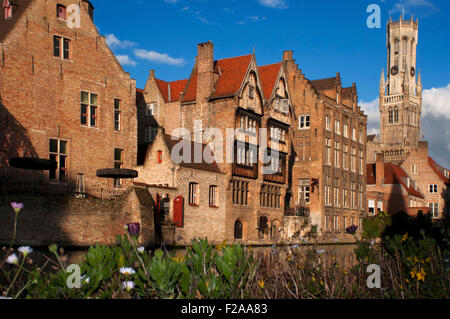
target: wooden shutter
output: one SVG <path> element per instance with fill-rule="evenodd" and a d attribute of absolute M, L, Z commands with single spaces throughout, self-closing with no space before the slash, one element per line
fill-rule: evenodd
<path fill-rule="evenodd" d="M 183 206 L 184 201 L 182 196 L 178 196 L 178 197 L 174 199 L 173 206 L 173 222 L 174 226 L 179 227 L 183 227 L 184 225 L 184 221 Z"/>

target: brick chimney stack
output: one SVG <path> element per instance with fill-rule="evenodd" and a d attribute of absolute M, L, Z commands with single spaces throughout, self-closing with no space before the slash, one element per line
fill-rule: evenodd
<path fill-rule="evenodd" d="M 203 102 L 210 97 L 213 92 L 214 84 L 214 44 L 210 41 L 198 44 L 197 67 L 198 76 L 197 81 L 197 102 Z"/>
<path fill-rule="evenodd" d="M 384 169 L 384 157 L 383 153 L 377 153 L 376 158 L 376 186 L 381 186 L 384 182 L 384 174 L 385 176 Z"/>
<path fill-rule="evenodd" d="M 287 51 L 283 51 L 283 61 L 289 61 L 293 60 L 293 51 L 291 50 L 285 50 Z"/>
<path fill-rule="evenodd" d="M 424 157 L 422 158 L 428 159 L 429 154 L 428 151 L 428 142 L 426 141 L 420 141 L 418 144 L 418 152 Z"/>

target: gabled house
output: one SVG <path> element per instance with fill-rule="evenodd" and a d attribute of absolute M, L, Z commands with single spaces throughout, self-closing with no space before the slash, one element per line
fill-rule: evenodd
<path fill-rule="evenodd" d="M 416 216 L 420 211 L 427 215 L 430 211 L 426 204 L 425 196 L 420 190 L 418 182 L 411 177 L 401 166 L 391 163 L 384 162 L 384 158 L 382 153 L 378 153 L 376 163 L 374 164 L 367 164 L 367 212 L 369 216 L 374 216 L 381 212 L 386 212 L 392 215 L 402 212 L 406 213 L 411 216 Z"/>

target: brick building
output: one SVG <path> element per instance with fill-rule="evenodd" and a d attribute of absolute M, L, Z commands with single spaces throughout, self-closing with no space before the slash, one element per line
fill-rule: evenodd
<path fill-rule="evenodd" d="M 140 141 L 151 141 L 158 126 L 163 126 L 169 134 L 202 143 L 208 142 L 214 150 L 217 163 L 226 181 L 224 189 L 226 213 L 225 218 L 225 238 L 250 242 L 262 242 L 274 240 L 281 237 L 285 205 L 284 200 L 287 190 L 287 161 L 290 151 L 289 133 L 291 122 L 290 96 L 283 64 L 281 63 L 259 67 L 254 54 L 218 60 L 214 60 L 214 45 L 210 42 L 198 44 L 198 55 L 189 79 L 171 82 L 166 82 L 156 78 L 153 70 L 141 95 L 143 100 L 139 105 L 139 119 Z M 216 128 L 215 135 L 203 136 L 206 130 Z M 260 128 L 266 129 L 267 139 L 261 138 Z M 262 169 L 272 165 L 274 170 L 270 173 Z M 221 135 L 222 143 L 214 144 L 218 139 L 216 135 Z M 273 162 L 263 161 L 268 157 L 276 158 Z"/>
<path fill-rule="evenodd" d="M 367 209 L 368 216 L 374 216 L 381 212 L 387 212 L 394 214 L 400 212 L 404 212 L 411 216 L 416 216 L 420 210 L 425 214 L 428 214 L 430 210 L 427 206 L 424 194 L 420 190 L 419 183 L 410 176 L 401 166 L 391 163 L 384 162 L 383 153 L 378 153 L 376 164 L 367 164 L 367 198 L 368 202 Z"/>
<path fill-rule="evenodd" d="M 289 206 L 294 208 L 294 214 L 301 214 L 305 212 L 310 215 L 311 221 L 310 227 L 312 233 L 316 233 L 326 238 L 350 239 L 345 230 L 348 226 L 355 225 L 361 229 L 366 203 L 366 136 L 367 118 L 358 105 L 356 85 L 346 88 L 342 87 L 341 80 L 339 72 L 335 77 L 309 81 L 295 63 L 292 51 L 285 51 L 283 58 L 290 90 L 294 113 L 291 128 L 292 150 L 291 158 L 289 162 L 290 170 L 290 186 L 293 192 L 288 200 Z"/>
<path fill-rule="evenodd" d="M 44 204 L 54 209 L 60 205 L 57 215 L 46 214 L 53 219 L 46 223 L 41 214 L 34 222 L 29 219 L 41 205 L 33 205 L 31 200 L 25 203 L 28 214 L 21 215 L 25 223 L 48 225 L 47 233 L 34 234 L 39 227 L 24 229 L 24 234 L 39 236 L 41 243 L 59 238 L 62 242 L 82 245 L 96 242 L 98 238 L 110 239 L 123 232 L 123 223 L 140 220 L 140 205 L 122 205 L 125 212 L 117 211 L 104 207 L 97 210 L 95 222 L 90 217 L 79 221 L 77 207 L 88 207 L 82 204 L 69 205 L 76 190 L 81 197 L 101 198 L 123 194 L 131 185 L 131 181 L 98 178 L 95 173 L 98 169 L 118 167 L 131 168 L 136 165 L 137 145 L 136 91 L 135 82 L 123 69 L 94 25 L 93 6 L 89 1 L 50 0 L 2 1 L 4 9 L 0 15 L 0 128 L 0 189 L 2 196 L 1 213 L 10 211 L 8 203 L 10 199 L 25 200 L 27 190 L 32 189 Z M 51 159 L 56 162 L 56 168 L 49 171 L 34 171 L 11 167 L 10 159 L 17 157 Z M 86 228 L 87 238 L 83 239 L 74 232 Z M 71 15 L 80 11 L 74 25 L 69 22 Z M 61 236 L 53 236 L 56 227 L 60 228 Z M 107 220 L 112 220 L 108 225 L 99 225 Z M 119 214 L 114 219 L 107 214 Z M 67 201 L 61 201 L 61 196 L 66 196 Z"/>

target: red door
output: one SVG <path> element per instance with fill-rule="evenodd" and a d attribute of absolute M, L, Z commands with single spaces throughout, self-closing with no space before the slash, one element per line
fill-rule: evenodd
<path fill-rule="evenodd" d="M 173 208 L 173 222 L 176 227 L 183 227 L 184 225 L 183 206 L 184 201 L 182 196 L 178 196 L 178 197 L 174 199 Z"/>

